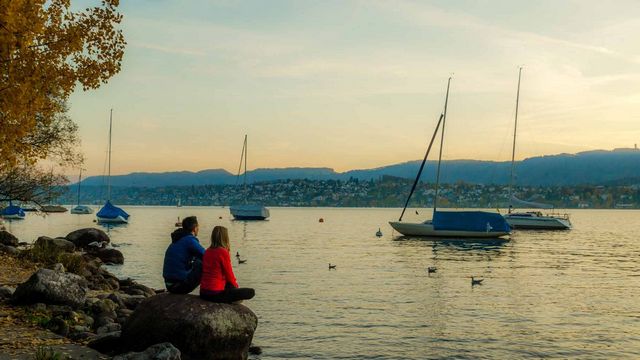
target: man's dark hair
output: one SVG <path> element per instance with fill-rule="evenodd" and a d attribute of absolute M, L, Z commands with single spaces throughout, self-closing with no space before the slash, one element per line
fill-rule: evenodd
<path fill-rule="evenodd" d="M 184 218 L 182 221 L 182 228 L 187 231 L 191 232 L 195 229 L 198 224 L 198 221 L 196 216 L 191 216 Z"/>

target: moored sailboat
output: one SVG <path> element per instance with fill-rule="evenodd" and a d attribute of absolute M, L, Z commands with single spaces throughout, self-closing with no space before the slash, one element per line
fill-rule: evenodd
<path fill-rule="evenodd" d="M 110 181 L 111 163 L 111 152 L 112 124 L 112 115 L 113 111 L 111 108 L 110 117 L 109 136 L 108 153 L 108 157 L 107 196 L 107 200 L 104 206 L 97 212 L 96 216 L 99 223 L 110 224 L 123 224 L 128 223 L 130 215 L 120 208 L 111 203 L 111 185 Z"/>
<path fill-rule="evenodd" d="M 93 209 L 90 207 L 85 205 L 81 205 L 80 202 L 81 184 L 82 176 L 81 178 L 82 173 L 82 169 L 80 169 L 79 177 L 78 181 L 77 200 L 77 205 L 73 208 L 70 211 L 71 214 L 89 214 L 93 213 Z"/>
<path fill-rule="evenodd" d="M 244 197 L 244 204 L 235 204 L 230 207 L 230 214 L 237 220 L 266 220 L 270 215 L 269 209 L 259 204 L 248 204 L 247 179 L 247 159 L 248 155 L 247 140 L 247 135 L 245 135 L 240 164 L 238 170 L 237 181 L 239 178 L 241 169 L 244 161 L 243 187 Z"/>
<path fill-rule="evenodd" d="M 443 114 L 441 114 L 419 170 L 398 221 L 389 223 L 395 230 L 406 236 L 462 238 L 496 238 L 510 234 L 510 228 L 503 217 L 499 214 L 483 211 L 443 211 L 437 209 L 437 204 L 444 135 L 451 78 L 448 80 Z M 434 202 L 432 219 L 419 223 L 412 223 L 402 222 L 402 218 L 418 183 L 435 138 L 439 130 L 442 125 L 439 154 L 436 176 Z"/>
<path fill-rule="evenodd" d="M 11 201 L 10 201 L 8 206 L 1 211 L 0 214 L 4 219 L 13 220 L 19 220 L 24 219 L 26 215 L 23 209 L 19 206 L 13 205 Z"/>
<path fill-rule="evenodd" d="M 562 230 L 571 229 L 572 225 L 568 214 L 556 215 L 558 214 L 545 214 L 540 211 L 514 212 L 514 204 L 520 203 L 529 208 L 550 208 L 545 204 L 535 203 L 523 201 L 519 199 L 513 194 L 515 166 L 515 154 L 519 103 L 522 68 L 521 66 L 519 70 L 517 90 L 515 114 L 515 120 L 512 151 L 511 170 L 509 189 L 509 205 L 508 214 L 503 216 L 512 228 L 517 229 L 557 230 Z"/>

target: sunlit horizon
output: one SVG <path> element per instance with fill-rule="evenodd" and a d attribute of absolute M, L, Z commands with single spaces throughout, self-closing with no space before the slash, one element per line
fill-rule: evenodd
<path fill-rule="evenodd" d="M 122 2 L 123 28 L 128 43 L 121 73 L 96 91 L 74 93 L 70 102 L 70 115 L 80 128 L 86 175 L 103 175 L 110 108 L 114 109 L 112 175 L 139 172 L 194 171 L 221 168 L 236 174 L 245 133 L 249 135 L 249 168 L 326 167 L 341 172 L 354 169 L 366 169 L 421 159 L 442 108 L 447 78 L 453 73 L 443 159 L 510 161 L 518 68 L 524 66 L 520 102 L 516 159 L 602 149 L 633 148 L 640 138 L 638 123 L 640 99 L 640 46 L 632 37 L 640 30 L 639 3 L 624 1 L 612 6 L 593 1 L 480 3 L 463 1 L 419 3 L 406 1 L 300 3 L 296 2 L 236 2 L 191 1 L 188 6 L 171 2 Z"/>

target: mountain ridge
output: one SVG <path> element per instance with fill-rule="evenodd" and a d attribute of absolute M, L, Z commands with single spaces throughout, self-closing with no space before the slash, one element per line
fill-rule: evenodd
<path fill-rule="evenodd" d="M 640 150 L 633 148 L 619 148 L 611 150 L 593 150 L 570 154 L 565 153 L 528 158 L 515 162 L 516 184 L 528 186 L 598 184 L 640 177 Z M 347 180 L 352 177 L 361 180 L 374 180 L 386 175 L 414 179 L 421 160 L 413 160 L 369 169 L 357 169 L 339 172 L 327 167 L 260 168 L 247 171 L 247 178 L 250 183 L 294 179 L 327 180 Z M 229 185 L 243 180 L 225 169 L 205 169 L 198 171 L 142 172 L 111 176 L 111 186 L 155 187 L 168 186 Z M 462 181 L 470 183 L 487 184 L 508 184 L 510 173 L 510 161 L 495 161 L 464 159 L 443 161 L 441 173 L 441 182 L 446 183 Z M 428 161 L 421 179 L 428 182 L 435 182 L 436 161 Z M 105 176 L 91 176 L 82 181 L 83 186 L 98 186 L 106 184 Z"/>

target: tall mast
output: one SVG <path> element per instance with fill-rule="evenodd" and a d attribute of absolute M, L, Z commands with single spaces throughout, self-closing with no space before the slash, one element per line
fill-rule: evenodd
<path fill-rule="evenodd" d="M 443 148 L 443 144 L 445 129 L 447 111 L 449 91 L 450 87 L 451 77 L 449 77 L 447 86 L 444 109 L 442 121 L 442 126 L 441 139 L 439 153 L 438 163 L 437 168 L 435 189 L 434 204 L 433 208 L 435 213 L 437 207 L 439 184 L 441 163 Z"/>
<path fill-rule="evenodd" d="M 247 139 L 247 135 L 245 135 L 244 144 L 244 150 L 245 148 L 244 154 L 245 158 L 244 159 L 244 185 L 245 205 L 247 202 L 247 164 L 248 150 Z"/>
<path fill-rule="evenodd" d="M 111 109 L 110 112 L 109 136 L 108 153 L 108 180 L 107 178 L 108 189 L 107 200 L 110 201 L 111 199 L 111 183 L 110 179 L 111 167 L 111 154 L 112 150 L 111 146 L 112 132 L 112 117 L 113 109 Z"/>
<path fill-rule="evenodd" d="M 522 67 L 520 67 L 519 70 L 518 80 L 516 101 L 515 116 L 515 121 L 513 139 L 511 169 L 509 188 L 509 213 L 511 213 L 512 207 L 513 190 L 514 180 L 515 155 L 517 129 L 518 119 L 519 98 L 521 79 Z"/>
<path fill-rule="evenodd" d="M 78 187 L 77 202 L 78 207 L 80 204 L 80 194 L 81 180 L 82 168 L 80 168 L 79 178 L 78 183 Z"/>

